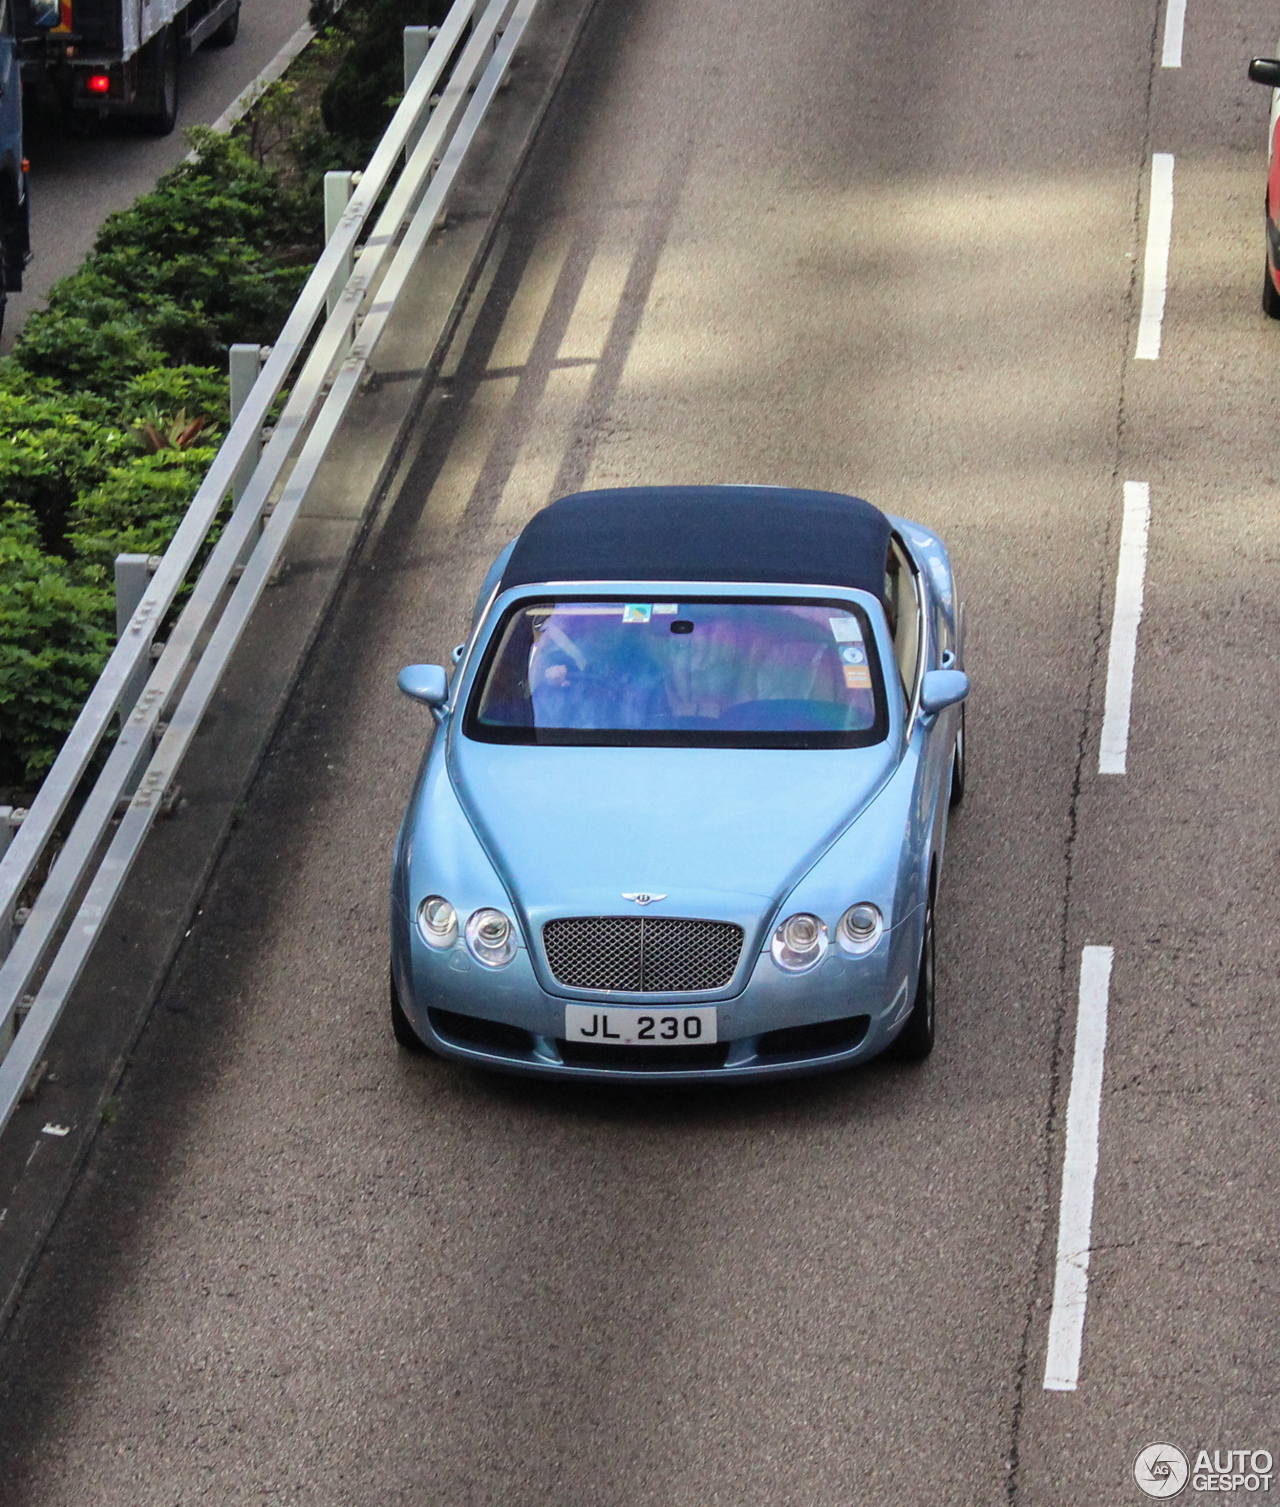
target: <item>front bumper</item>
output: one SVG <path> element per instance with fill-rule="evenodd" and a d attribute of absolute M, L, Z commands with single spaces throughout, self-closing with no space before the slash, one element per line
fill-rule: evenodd
<path fill-rule="evenodd" d="M 870 956 L 855 960 L 829 955 L 813 973 L 796 977 L 783 974 L 765 953 L 758 958 L 746 987 L 729 999 L 657 994 L 643 1004 L 606 999 L 595 1001 L 609 1009 L 659 1014 L 664 1007 L 715 1003 L 719 1042 L 677 1047 L 600 1047 L 564 1040 L 565 1005 L 585 1002 L 544 992 L 523 949 L 509 967 L 492 972 L 473 964 L 461 946 L 446 954 L 430 953 L 403 920 L 393 926 L 392 966 L 400 1002 L 422 1041 L 439 1055 L 501 1072 L 542 1078 L 640 1084 L 785 1079 L 838 1070 L 882 1053 L 901 1031 L 914 997 L 919 941 L 913 916 L 890 931 Z"/>

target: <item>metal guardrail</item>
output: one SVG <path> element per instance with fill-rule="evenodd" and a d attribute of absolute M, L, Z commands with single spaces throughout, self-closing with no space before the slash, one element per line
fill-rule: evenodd
<path fill-rule="evenodd" d="M 288 533 L 424 245 L 442 215 L 464 159 L 508 68 L 538 0 L 456 0 L 416 73 L 208 472 L 35 800 L 0 857 L 0 918 L 11 918 L 117 711 L 127 712 L 119 735 L 0 968 L 0 1052 L 12 1034 L 12 1045 L 0 1061 L 0 1131 L 9 1121 L 95 944 L 287 539 Z M 153 667 L 152 643 L 229 493 L 239 499 Z M 302 364 L 268 443 L 257 456 L 267 415 L 301 359 Z M 361 245 L 362 232 L 392 179 L 386 206 Z M 145 688 L 129 711 L 128 689 L 145 675 Z M 460 57 L 441 89 L 449 60 L 461 46 Z M 325 308 L 335 286 L 342 288 L 331 313 Z"/>

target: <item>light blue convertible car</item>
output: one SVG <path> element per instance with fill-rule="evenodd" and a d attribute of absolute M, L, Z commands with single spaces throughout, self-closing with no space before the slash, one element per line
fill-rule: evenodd
<path fill-rule="evenodd" d="M 710 486 L 606 490 L 566 496 L 537 514 L 491 568 L 451 681 L 440 666 L 414 665 L 401 672 L 400 689 L 430 707 L 439 727 L 421 766 L 395 849 L 391 903 L 391 1017 L 399 1043 L 493 1068 L 538 1076 L 639 1082 L 778 1078 L 837 1068 L 887 1050 L 919 1060 L 932 1050 L 935 1026 L 934 909 L 949 811 L 965 788 L 963 618 L 946 549 L 934 534 L 850 496 L 770 487 Z"/>

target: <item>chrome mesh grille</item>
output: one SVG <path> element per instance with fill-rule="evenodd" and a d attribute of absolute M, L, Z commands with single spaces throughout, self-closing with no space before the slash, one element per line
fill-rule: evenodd
<path fill-rule="evenodd" d="M 559 983 L 572 988 L 636 992 L 686 992 L 723 988 L 731 981 L 743 943 L 743 929 L 735 924 L 706 920 L 659 917 L 606 916 L 556 919 L 543 925 L 543 942 L 551 972 Z"/>

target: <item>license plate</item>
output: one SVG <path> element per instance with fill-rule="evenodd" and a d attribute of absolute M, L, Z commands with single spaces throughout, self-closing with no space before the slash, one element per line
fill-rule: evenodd
<path fill-rule="evenodd" d="M 661 1047 L 697 1043 L 715 1043 L 718 1037 L 715 1006 L 666 1008 L 654 1011 L 570 1004 L 566 1007 L 565 1036 L 568 1040 L 620 1045 Z"/>

